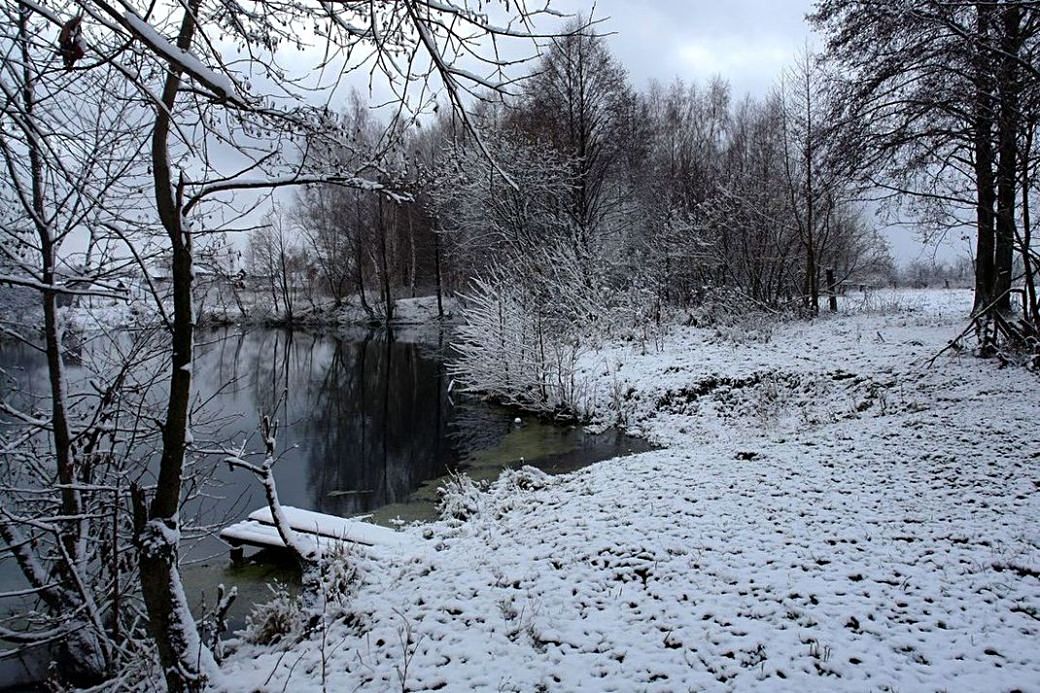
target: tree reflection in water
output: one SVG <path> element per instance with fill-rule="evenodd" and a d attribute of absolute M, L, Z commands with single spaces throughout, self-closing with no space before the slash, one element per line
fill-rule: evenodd
<path fill-rule="evenodd" d="M 252 436 L 248 449 L 260 450 L 257 427 L 261 414 L 273 414 L 280 422 L 278 448 L 283 458 L 276 468 L 280 497 L 285 504 L 341 515 L 361 514 L 406 501 L 420 485 L 462 465 L 475 478 L 495 478 L 503 466 L 531 463 L 553 472 L 570 471 L 599 460 L 648 448 L 645 444 L 613 432 L 597 435 L 527 420 L 521 428 L 513 425 L 515 413 L 474 399 L 449 400 L 444 365 L 447 338 L 435 335 L 433 342 L 416 342 L 363 332 L 335 336 L 271 329 L 241 330 L 230 328 L 200 332 L 193 370 L 197 392 L 192 419 L 192 434 L 199 448 L 238 446 Z M 213 528 L 238 519 L 266 503 L 261 488 L 251 476 L 229 470 L 217 454 L 199 458 L 188 483 L 203 494 L 185 507 L 185 516 Z M 0 349 L 0 368 L 17 380 L 18 393 L 9 377 L 0 383 L 16 403 L 30 404 L 45 393 L 39 374 L 46 366 L 40 353 L 9 342 Z M 110 363 L 116 354 L 103 339 L 94 339 L 83 352 L 85 357 Z M 416 518 L 433 516 L 431 489 L 426 488 L 407 513 Z M 71 383 L 85 376 L 75 365 L 68 370 Z M 160 379 L 151 397 L 161 400 L 165 383 Z"/>
<path fill-rule="evenodd" d="M 443 344 L 421 344 L 393 339 L 388 334 L 332 336 L 277 330 L 259 330 L 243 333 L 212 333 L 196 368 L 200 391 L 216 392 L 224 386 L 208 408 L 242 414 L 234 420 L 226 420 L 213 437 L 238 440 L 252 432 L 259 413 L 273 413 L 281 422 L 278 444 L 284 458 L 276 469 L 283 502 L 338 515 L 364 514 L 391 503 L 403 502 L 423 482 L 443 475 L 470 452 L 492 446 L 509 430 L 509 419 L 503 412 L 465 402 L 454 407 L 449 400 L 442 358 Z M 259 504 L 263 497 L 242 489 Z"/>

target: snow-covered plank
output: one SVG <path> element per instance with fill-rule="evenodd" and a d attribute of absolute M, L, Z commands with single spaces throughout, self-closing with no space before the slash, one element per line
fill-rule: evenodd
<path fill-rule="evenodd" d="M 340 539 L 370 546 L 403 547 L 410 544 L 407 535 L 391 529 L 360 521 L 360 518 L 343 518 L 289 506 L 281 506 L 288 520 L 291 528 L 299 533 Z M 248 519 L 270 526 L 274 525 L 270 508 L 264 507 L 250 514 Z"/>
<path fill-rule="evenodd" d="M 285 544 L 278 533 L 277 529 L 271 525 L 267 525 L 251 520 L 245 520 L 229 526 L 222 530 L 218 536 L 233 546 L 249 545 L 257 547 L 278 548 L 285 548 Z M 305 549 L 313 550 L 317 547 L 319 538 L 314 535 L 302 534 L 299 538 Z"/>

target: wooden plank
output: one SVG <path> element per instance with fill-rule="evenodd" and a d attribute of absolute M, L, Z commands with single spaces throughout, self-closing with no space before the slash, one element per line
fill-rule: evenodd
<path fill-rule="evenodd" d="M 357 518 L 343 518 L 283 505 L 282 509 L 288 520 L 291 528 L 302 534 L 333 538 L 370 546 L 406 547 L 411 544 L 407 535 L 388 528 L 361 521 Z M 264 507 L 250 514 L 248 519 L 273 528 L 274 523 L 270 508 Z"/>
<path fill-rule="evenodd" d="M 225 527 L 219 534 L 220 538 L 233 546 L 246 545 L 263 548 L 285 548 L 285 545 L 275 527 L 248 520 Z M 309 550 L 313 550 L 316 546 L 318 537 L 301 533 L 300 538 L 301 543 Z"/>

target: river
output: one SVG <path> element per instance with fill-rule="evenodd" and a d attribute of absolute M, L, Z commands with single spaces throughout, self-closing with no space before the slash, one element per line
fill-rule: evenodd
<path fill-rule="evenodd" d="M 197 396 L 191 431 L 198 447 L 245 446 L 254 451 L 262 448 L 257 431 L 259 417 L 265 413 L 278 420 L 276 479 L 282 503 L 341 516 L 369 514 L 382 525 L 436 519 L 436 490 L 449 471 L 464 471 L 475 479 L 495 479 L 503 468 L 530 464 L 551 473 L 571 471 L 596 461 L 647 449 L 646 443 L 612 431 L 592 436 L 579 427 L 554 425 L 472 397 L 451 393 L 446 369 L 450 335 L 436 330 L 413 336 L 363 332 L 327 333 L 230 328 L 199 331 L 193 373 Z M 272 578 L 293 581 L 293 575 L 276 562 L 262 561 L 232 568 L 226 547 L 210 533 L 184 546 L 185 582 L 196 604 L 205 592 L 211 604 L 216 583 L 237 584 L 241 594 L 232 622 L 239 627 L 250 604 L 267 596 L 265 583 Z M 213 529 L 241 519 L 266 503 L 257 481 L 244 471 L 232 471 L 214 454 L 192 468 L 193 479 L 205 480 L 204 491 L 184 512 Z M 33 399 L 46 393 L 46 372 L 42 356 L 25 347 L 5 342 L 0 348 L 0 365 L 19 386 L 18 399 Z M 9 560 L 0 564 L 0 584 L 17 585 L 20 577 Z M 82 368 L 70 366 L 70 382 L 83 378 Z"/>

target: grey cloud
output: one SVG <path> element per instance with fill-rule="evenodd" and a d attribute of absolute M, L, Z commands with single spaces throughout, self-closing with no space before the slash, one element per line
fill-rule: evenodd
<path fill-rule="evenodd" d="M 595 4 L 595 16 L 608 18 L 600 25 L 602 31 L 611 33 L 608 40 L 613 51 L 628 71 L 635 85 L 640 88 L 653 78 L 666 83 L 678 76 L 688 81 L 704 81 L 718 74 L 730 82 L 736 95 L 765 93 L 775 84 L 784 67 L 813 38 L 804 18 L 812 6 L 811 0 L 722 0 L 715 2 L 704 0 L 603 0 Z M 563 0 L 553 4 L 564 12 L 590 14 L 592 3 L 575 0 Z"/>

